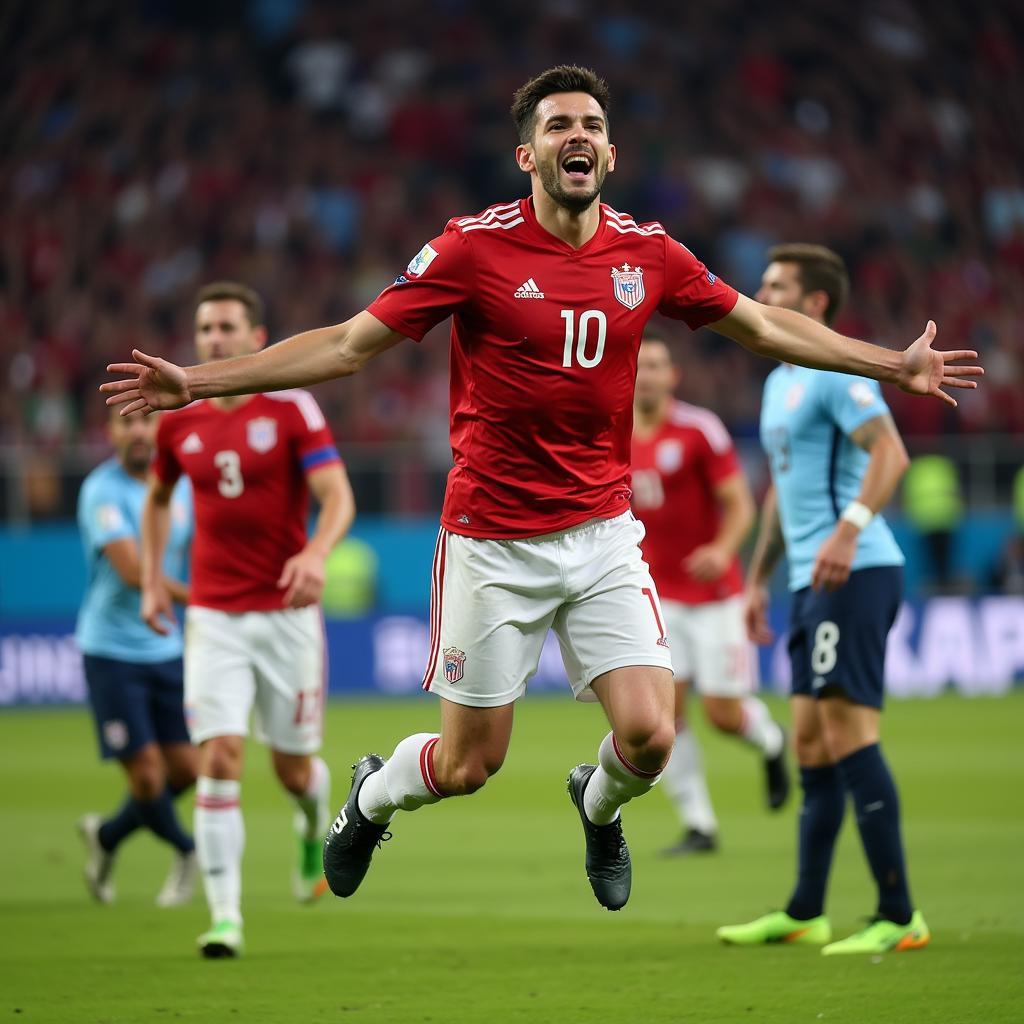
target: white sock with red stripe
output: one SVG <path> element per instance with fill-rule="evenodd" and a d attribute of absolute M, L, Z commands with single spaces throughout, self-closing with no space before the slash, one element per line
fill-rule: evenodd
<path fill-rule="evenodd" d="M 618 817 L 620 807 L 633 798 L 649 791 L 659 779 L 660 772 L 650 773 L 642 771 L 632 764 L 624 757 L 612 732 L 608 732 L 600 745 L 598 757 L 598 765 L 584 791 L 584 810 L 589 820 L 596 825 L 609 824 Z"/>
<path fill-rule="evenodd" d="M 670 759 L 662 774 L 662 785 L 675 806 L 683 823 L 691 828 L 707 835 L 715 835 L 718 828 L 703 770 L 700 745 L 694 732 L 683 725 L 677 732 Z"/>
<path fill-rule="evenodd" d="M 439 738 L 438 734 L 421 733 L 402 739 L 382 769 L 368 776 L 361 786 L 358 797 L 359 811 L 375 824 L 386 824 L 397 810 L 413 811 L 424 805 L 438 802 L 444 796 L 437 787 L 433 766 L 433 751 Z"/>
<path fill-rule="evenodd" d="M 742 703 L 743 722 L 740 735 L 749 743 L 759 749 L 766 758 L 775 758 L 781 751 L 785 741 L 784 734 L 780 726 L 773 719 L 767 706 L 757 697 L 745 697 Z"/>
<path fill-rule="evenodd" d="M 314 756 L 311 760 L 310 783 L 304 795 L 292 797 L 305 819 L 303 837 L 308 841 L 322 837 L 329 825 L 331 816 L 330 797 L 330 787 L 331 779 L 328 767 L 320 757 Z"/>
<path fill-rule="evenodd" d="M 213 923 L 227 920 L 240 925 L 242 920 L 240 908 L 241 892 L 241 863 L 245 842 L 244 823 L 240 808 L 240 781 L 215 779 L 203 776 L 197 779 L 194 818 L 194 829 L 197 857 L 203 880 L 204 888 Z"/>

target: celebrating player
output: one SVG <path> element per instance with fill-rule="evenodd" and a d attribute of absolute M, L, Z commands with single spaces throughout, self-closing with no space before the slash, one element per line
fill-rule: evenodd
<path fill-rule="evenodd" d="M 117 813 L 104 820 L 97 814 L 86 814 L 79 822 L 79 832 L 89 851 L 84 879 L 96 900 L 108 904 L 115 898 L 111 873 L 119 844 L 139 827 L 146 827 L 176 851 L 171 870 L 157 897 L 159 907 L 179 906 L 193 898 L 196 870 L 195 843 L 178 822 L 172 799 L 196 782 L 197 751 L 190 743 L 182 706 L 182 636 L 176 627 L 155 636 L 140 620 L 140 523 L 158 421 L 136 413 L 127 417 L 111 416 L 108 432 L 116 454 L 87 475 L 78 497 L 78 519 L 88 567 L 88 582 L 76 629 L 102 758 L 119 760 L 127 776 L 129 792 Z M 184 582 L 192 523 L 191 501 L 187 483 L 170 494 L 169 537 L 162 566 L 169 598 L 180 603 L 187 601 L 188 589 Z"/>
<path fill-rule="evenodd" d="M 811 319 L 740 296 L 655 223 L 641 224 L 599 202 L 600 190 L 617 157 L 608 135 L 608 88 L 592 71 L 564 65 L 546 71 L 517 91 L 512 111 L 520 138 L 515 160 L 531 181 L 531 196 L 451 220 L 368 309 L 340 325 L 314 330 L 244 358 L 187 368 L 135 351 L 135 362 L 113 364 L 109 371 L 130 376 L 101 387 L 128 411 L 179 407 L 199 398 L 291 387 L 355 373 L 373 357 L 451 317 L 451 438 L 454 455 L 433 566 L 430 651 L 423 686 L 441 697 L 441 734 L 422 733 L 403 739 L 387 762 L 372 754 L 358 762 L 349 796 L 325 841 L 324 864 L 333 891 L 346 896 L 356 891 L 393 814 L 478 790 L 503 762 L 511 734 L 514 703 L 524 693 L 549 627 L 557 633 L 575 696 L 601 701 L 612 729 L 600 744 L 598 764 L 580 765 L 569 774 L 569 790 L 586 834 L 586 869 L 598 902 L 612 910 L 626 904 L 632 874 L 618 809 L 656 783 L 674 740 L 671 662 L 657 593 L 637 545 L 643 531 L 628 509 L 631 411 L 639 337 L 655 309 L 697 327 L 707 324 L 763 355 L 889 378 L 912 392 L 943 396 L 942 386 L 975 386 L 965 378 L 981 370 L 948 364 L 970 353 L 932 351 L 933 326 L 902 354 L 838 336 Z"/>
<path fill-rule="evenodd" d="M 793 603 L 789 648 L 792 670 L 792 713 L 803 795 L 799 827 L 799 866 L 796 886 L 786 907 L 747 924 L 721 927 L 717 933 L 724 942 L 746 945 L 784 941 L 823 945 L 824 954 L 871 953 L 920 948 L 931 938 L 922 914 L 911 904 L 901 838 L 898 794 L 879 744 L 886 639 L 901 602 L 903 556 L 879 511 L 888 503 L 909 462 L 903 444 L 875 381 L 783 364 L 766 378 L 761 418 L 761 438 L 769 457 L 773 486 L 766 497 L 747 589 L 747 621 L 752 640 L 769 642 L 767 583 L 783 550 L 787 554 Z M 831 323 L 849 288 L 842 258 L 822 246 L 795 244 L 772 248 L 757 298 L 770 306 L 798 311 L 824 324 Z M 830 866 L 848 795 L 852 801 L 862 844 L 878 889 L 877 915 L 866 929 L 831 944 L 831 927 L 823 909 Z"/>
<path fill-rule="evenodd" d="M 667 344 L 656 335 L 646 334 L 638 352 L 632 448 L 632 508 L 647 532 L 641 547 L 661 596 L 676 683 L 675 736 L 671 757 L 663 772 L 663 783 L 686 828 L 682 840 L 665 853 L 709 852 L 717 848 L 717 824 L 703 772 L 698 741 L 686 724 L 685 711 L 689 681 L 695 681 L 707 717 L 718 730 L 745 740 L 761 753 L 765 769 L 768 805 L 775 810 L 784 804 L 790 787 L 785 760 L 785 734 L 762 701 L 752 694 L 756 676 L 744 623 L 743 582 L 737 552 L 754 519 L 754 503 L 727 430 L 715 413 L 673 399 L 680 378 Z"/>
<path fill-rule="evenodd" d="M 277 394 L 213 399 L 161 418 L 157 439 L 157 455 L 143 519 L 143 616 L 154 630 L 165 632 L 172 613 L 169 592 L 153 568 L 161 563 L 167 531 L 168 505 L 176 480 L 187 474 L 195 491 L 196 523 L 190 603 L 186 612 L 185 705 L 193 741 L 201 747 L 194 825 L 200 866 L 213 926 L 197 940 L 204 957 L 234 957 L 242 951 L 241 864 L 245 836 L 240 800 L 244 739 L 255 706 L 259 736 L 271 746 L 274 772 L 295 801 L 300 853 L 293 881 L 296 898 L 307 902 L 324 892 L 319 840 L 329 821 L 329 771 L 316 753 L 321 745 L 325 659 L 322 617 L 318 605 L 324 582 L 324 560 L 354 519 L 354 503 L 349 483 L 323 416 L 314 398 L 305 391 L 287 391 Z M 266 339 L 261 298 L 244 285 L 228 282 L 208 285 L 199 293 L 194 325 L 197 350 L 204 363 L 215 364 L 262 348 Z M 318 499 L 320 511 L 314 535 L 306 537 L 309 491 Z"/>

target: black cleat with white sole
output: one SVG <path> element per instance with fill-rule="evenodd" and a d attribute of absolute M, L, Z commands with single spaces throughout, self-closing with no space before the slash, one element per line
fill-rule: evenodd
<path fill-rule="evenodd" d="M 580 764 L 571 771 L 567 780 L 567 791 L 581 818 L 586 842 L 586 872 L 596 898 L 601 905 L 611 911 L 617 911 L 625 905 L 629 898 L 631 886 L 631 864 L 629 851 L 622 832 L 621 816 L 609 824 L 597 825 L 590 821 L 584 809 L 584 791 L 596 768 L 594 764 Z"/>
<path fill-rule="evenodd" d="M 352 785 L 347 799 L 324 839 L 323 854 L 324 875 L 332 892 L 339 897 L 350 897 L 359 886 L 368 870 L 374 850 L 383 842 L 391 838 L 387 825 L 379 825 L 366 818 L 358 808 L 358 794 L 362 784 L 368 776 L 383 768 L 385 761 L 379 754 L 367 754 L 353 766 Z"/>

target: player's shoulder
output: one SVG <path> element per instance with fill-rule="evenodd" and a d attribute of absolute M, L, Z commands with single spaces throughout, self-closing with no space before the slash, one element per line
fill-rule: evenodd
<path fill-rule="evenodd" d="M 326 426 L 326 419 L 317 401 L 309 391 L 302 389 L 289 389 L 264 393 L 257 397 L 266 403 L 268 411 L 281 414 L 298 416 L 310 431 L 322 429 Z"/>
<path fill-rule="evenodd" d="M 119 488 L 122 475 L 117 457 L 111 457 L 92 469 L 84 478 L 79 492 L 80 500 L 85 501 L 93 499 L 97 495 L 108 493 Z"/>
<path fill-rule="evenodd" d="M 475 214 L 467 214 L 455 216 L 448 221 L 445 228 L 445 234 L 453 233 L 464 236 L 469 236 L 474 233 L 480 233 L 480 237 L 487 237 L 494 233 L 513 232 L 525 223 L 525 217 L 523 211 L 523 199 L 494 204 Z"/>
<path fill-rule="evenodd" d="M 601 203 L 601 209 L 607 226 L 613 234 L 654 238 L 664 238 L 667 234 L 663 225 L 658 221 L 639 222 L 631 215 L 616 210 L 606 203 Z"/>
<path fill-rule="evenodd" d="M 669 409 L 668 423 L 679 432 L 691 431 L 700 434 L 717 453 L 732 448 L 732 439 L 726 426 L 717 414 L 706 408 L 674 399 Z"/>

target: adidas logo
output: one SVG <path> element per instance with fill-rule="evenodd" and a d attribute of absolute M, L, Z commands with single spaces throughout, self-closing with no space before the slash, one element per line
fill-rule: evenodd
<path fill-rule="evenodd" d="M 531 278 L 518 287 L 514 294 L 514 298 L 519 299 L 544 299 L 545 295 L 539 288 L 535 281 Z"/>
<path fill-rule="evenodd" d="M 184 454 L 191 454 L 203 451 L 204 446 L 198 435 L 193 431 L 185 439 L 181 446 L 181 452 Z"/>

